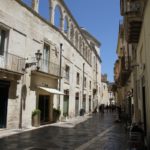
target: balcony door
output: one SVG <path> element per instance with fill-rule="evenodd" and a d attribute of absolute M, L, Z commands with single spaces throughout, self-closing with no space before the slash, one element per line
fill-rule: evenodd
<path fill-rule="evenodd" d="M 4 60 L 5 55 L 4 51 L 5 53 L 5 49 L 6 45 L 5 47 L 6 43 L 6 31 L 0 28 L 0 68 L 4 68 L 5 63 L 4 62 L 5 58 Z"/>
<path fill-rule="evenodd" d="M 49 69 L 49 66 L 50 62 L 49 64 L 50 60 L 50 46 L 48 44 L 44 43 L 43 57 L 43 63 L 42 61 L 43 67 L 43 71 L 48 73 Z"/>

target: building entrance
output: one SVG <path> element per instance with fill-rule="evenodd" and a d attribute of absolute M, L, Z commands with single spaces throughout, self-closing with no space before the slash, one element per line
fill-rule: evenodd
<path fill-rule="evenodd" d="M 7 109 L 8 97 L 9 88 L 10 82 L 4 81 L 0 81 L 0 128 L 6 128 L 7 113 Z"/>
<path fill-rule="evenodd" d="M 79 93 L 76 93 L 75 98 L 75 116 L 78 116 L 79 114 Z"/>
<path fill-rule="evenodd" d="M 91 96 L 89 96 L 89 112 L 91 112 Z"/>
<path fill-rule="evenodd" d="M 69 108 L 69 91 L 68 90 L 64 90 L 65 95 L 64 95 L 63 108 L 63 116 L 68 116 Z"/>
<path fill-rule="evenodd" d="M 38 107 L 41 111 L 40 122 L 41 124 L 45 124 L 49 122 L 50 108 L 50 102 L 49 104 L 50 96 L 48 95 L 39 95 L 39 106 Z"/>

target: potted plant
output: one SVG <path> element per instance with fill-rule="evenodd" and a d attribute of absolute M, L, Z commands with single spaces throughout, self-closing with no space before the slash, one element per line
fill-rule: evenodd
<path fill-rule="evenodd" d="M 40 127 L 40 117 L 41 111 L 38 109 L 34 109 L 36 110 L 32 111 L 32 126 L 38 127 L 39 125 Z"/>
<path fill-rule="evenodd" d="M 56 122 L 58 121 L 60 116 L 61 112 L 59 109 L 53 108 L 53 121 Z"/>

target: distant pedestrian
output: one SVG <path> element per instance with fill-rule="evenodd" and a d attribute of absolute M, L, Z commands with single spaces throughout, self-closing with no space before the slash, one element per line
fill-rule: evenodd
<path fill-rule="evenodd" d="M 104 114 L 104 105 L 102 104 L 100 105 L 99 106 L 99 112 L 100 114 Z"/>

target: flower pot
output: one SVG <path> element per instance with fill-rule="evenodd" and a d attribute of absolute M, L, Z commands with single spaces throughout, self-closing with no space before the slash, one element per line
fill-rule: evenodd
<path fill-rule="evenodd" d="M 41 112 L 39 109 L 35 109 L 32 113 L 32 126 L 36 127 L 40 126 L 40 113 L 41 115 L 40 111 Z"/>
<path fill-rule="evenodd" d="M 40 115 L 37 114 L 37 115 L 32 116 L 32 126 L 36 127 L 40 126 Z"/>

